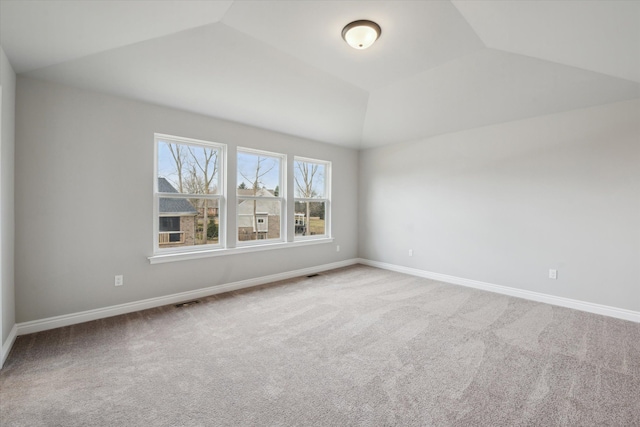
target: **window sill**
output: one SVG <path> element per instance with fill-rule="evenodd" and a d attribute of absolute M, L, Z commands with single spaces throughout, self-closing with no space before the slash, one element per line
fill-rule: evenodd
<path fill-rule="evenodd" d="M 233 248 L 215 249 L 199 251 L 159 254 L 148 257 L 149 263 L 154 264 L 205 258 L 232 255 L 278 249 L 283 249 L 295 247 L 331 243 L 335 239 L 331 237 L 323 237 L 323 238 L 303 240 L 292 242 L 283 242 L 255 245 L 250 245 Z"/>

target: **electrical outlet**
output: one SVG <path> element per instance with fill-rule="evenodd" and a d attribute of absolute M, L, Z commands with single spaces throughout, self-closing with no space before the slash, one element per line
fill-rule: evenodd
<path fill-rule="evenodd" d="M 117 286 L 123 286 L 123 275 L 116 275 L 115 277 L 115 281 L 114 285 Z"/>
<path fill-rule="evenodd" d="M 549 278 L 552 279 L 557 279 L 557 270 L 555 269 L 549 269 Z"/>
<path fill-rule="evenodd" d="M 336 245 L 336 252 L 340 252 L 340 246 L 338 245 Z"/>
<path fill-rule="evenodd" d="M 408 254 L 409 257 L 412 257 L 413 255 L 413 249 L 409 249 Z"/>

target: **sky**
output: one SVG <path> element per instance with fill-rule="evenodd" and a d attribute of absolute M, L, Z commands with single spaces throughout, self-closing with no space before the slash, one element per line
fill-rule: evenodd
<path fill-rule="evenodd" d="M 176 164 L 169 148 L 169 143 L 162 141 L 158 143 L 158 176 L 166 178 L 178 191 L 178 174 Z M 174 146 L 179 146 L 181 150 L 185 150 L 187 161 L 193 163 L 196 159 L 200 165 L 204 167 L 205 163 L 205 149 L 210 153 L 214 147 L 206 147 L 183 144 L 170 144 Z M 219 156 L 215 156 L 208 161 L 207 170 L 212 171 L 215 169 L 215 162 Z M 211 183 L 210 189 L 217 188 L 219 179 L 217 175 Z M 186 162 L 183 166 L 183 180 L 187 176 L 186 171 L 187 167 Z M 200 175 L 204 174 L 197 169 Z"/>
<path fill-rule="evenodd" d="M 260 187 L 265 187 L 273 191 L 278 186 L 282 187 L 280 184 L 280 178 L 281 158 L 268 156 L 261 154 L 238 152 L 237 165 L 238 174 L 237 175 L 237 184 L 239 185 L 244 181 L 247 188 L 252 188 L 259 159 L 260 159 L 260 170 L 259 175 L 263 175 L 259 179 Z"/>
<path fill-rule="evenodd" d="M 312 167 L 317 165 L 317 171 L 313 176 L 312 189 L 313 193 L 312 197 L 316 197 L 321 198 L 325 196 L 325 176 L 326 166 L 323 164 L 309 164 L 308 169 L 310 171 Z M 300 182 L 304 186 L 304 180 L 301 171 L 296 161 L 294 165 L 294 191 L 295 197 L 305 197 L 300 192 L 295 182 Z"/>

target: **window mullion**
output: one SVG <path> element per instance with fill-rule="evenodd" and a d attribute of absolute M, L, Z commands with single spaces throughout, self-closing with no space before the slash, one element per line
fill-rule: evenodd
<path fill-rule="evenodd" d="M 201 194 L 179 193 L 165 193 L 157 192 L 157 196 L 161 198 L 176 198 L 199 199 L 204 199 L 202 198 L 211 199 L 218 199 L 222 197 L 221 195 L 217 194 Z"/>

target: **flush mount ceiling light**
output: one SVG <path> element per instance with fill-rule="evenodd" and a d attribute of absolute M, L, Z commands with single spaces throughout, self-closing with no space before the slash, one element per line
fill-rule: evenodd
<path fill-rule="evenodd" d="M 381 29 L 379 25 L 374 22 L 367 20 L 359 20 L 350 23 L 343 28 L 342 33 L 343 39 L 352 47 L 356 49 L 365 49 L 369 47 L 380 37 Z"/>

